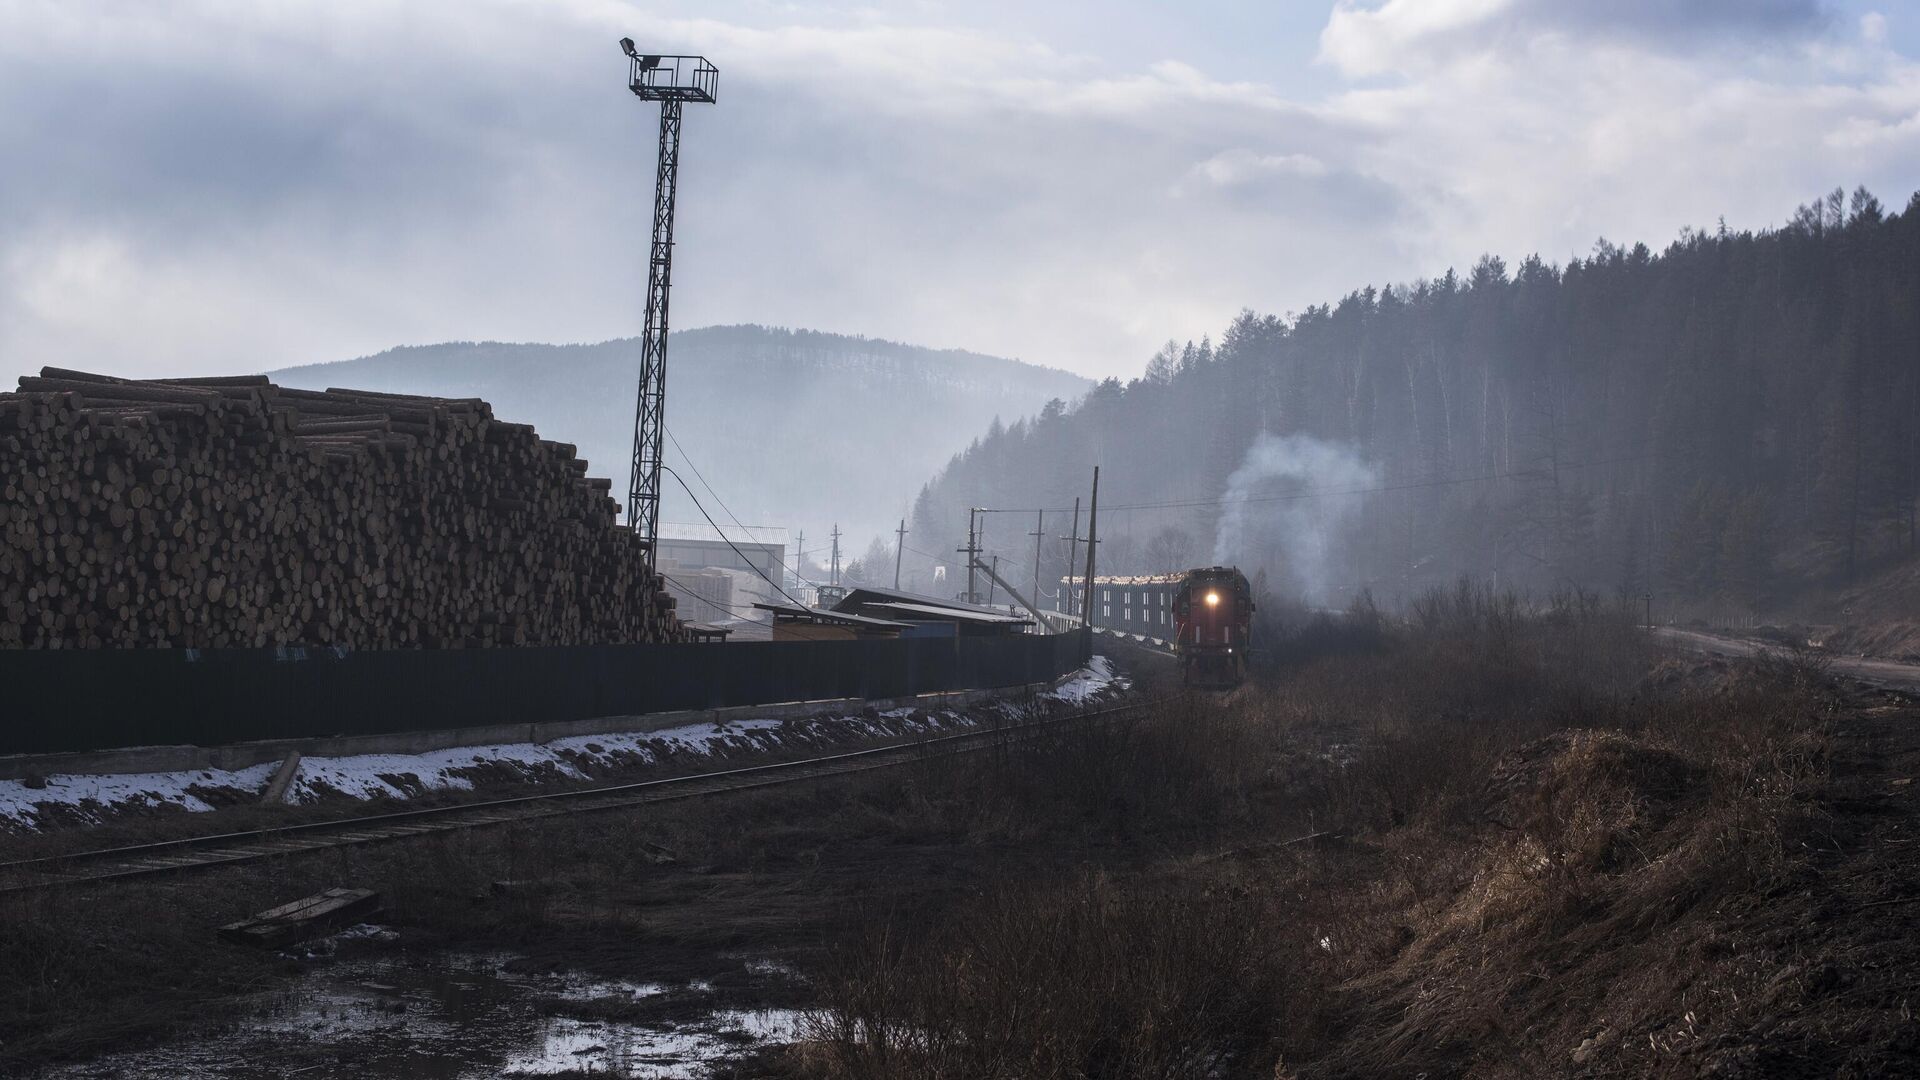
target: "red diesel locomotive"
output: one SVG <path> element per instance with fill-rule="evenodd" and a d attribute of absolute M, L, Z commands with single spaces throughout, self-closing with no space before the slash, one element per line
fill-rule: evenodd
<path fill-rule="evenodd" d="M 1212 567 L 1187 571 L 1174 595 L 1173 611 L 1177 628 L 1176 653 L 1181 658 L 1185 682 L 1190 686 L 1226 688 L 1238 686 L 1245 678 L 1254 606 L 1249 581 L 1236 567 Z"/>
<path fill-rule="evenodd" d="M 1254 607 L 1250 585 L 1245 575 L 1233 567 L 1208 567 L 1176 575 L 1095 578 L 1092 600 L 1087 608 L 1096 627 L 1166 642 L 1180 659 L 1186 685 L 1205 688 L 1232 688 L 1244 681 Z M 1070 579 L 1062 582 L 1077 593 L 1081 583 Z"/>

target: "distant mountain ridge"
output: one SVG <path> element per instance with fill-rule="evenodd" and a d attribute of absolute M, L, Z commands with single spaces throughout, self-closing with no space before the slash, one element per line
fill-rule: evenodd
<path fill-rule="evenodd" d="M 977 353 L 805 330 L 736 325 L 675 332 L 668 349 L 667 427 L 740 521 L 807 531 L 810 551 L 836 521 L 846 534 L 842 550 L 853 556 L 876 534 L 889 533 L 924 481 L 998 418 L 1008 421 L 1039 411 L 1049 399 L 1075 400 L 1092 385 L 1088 380 L 1064 371 Z M 352 360 L 288 368 L 267 373 L 280 384 L 305 388 L 343 386 L 390 392 L 485 398 L 502 419 L 536 425 L 542 437 L 576 444 L 595 475 L 612 477 L 618 497 L 626 489 L 638 372 L 639 340 L 632 337 L 593 344 L 564 345 L 470 342 L 400 347 Z M 662 515 L 672 520 L 699 521 L 699 514 L 669 478 Z M 718 521 L 730 520 L 689 469 L 683 475 Z M 669 441 L 666 461 L 678 470 L 683 457 Z"/>

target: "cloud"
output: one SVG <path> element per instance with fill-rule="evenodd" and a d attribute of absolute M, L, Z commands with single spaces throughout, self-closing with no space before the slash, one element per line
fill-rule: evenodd
<path fill-rule="evenodd" d="M 102 6 L 21 0 L 0 4 L 0 350 L 14 371 L 49 363 L 141 373 L 255 370 L 446 339 L 594 341 L 638 330 L 657 114 L 622 90 L 618 36 L 712 56 L 721 67 L 720 104 L 687 109 L 676 257 L 675 325 L 759 321 L 982 349 L 1102 375 L 1137 373 L 1160 341 L 1215 332 L 1242 307 L 1293 310 L 1360 286 L 1438 273 L 1488 251 L 1583 253 L 1597 236 L 1657 241 L 1690 224 L 1767 225 L 1819 190 L 1865 182 L 1897 206 L 1920 169 L 1920 71 L 1864 22 L 1840 28 L 1814 4 L 1405 0 L 1333 6 L 1318 39 L 1323 84 L 1309 93 L 1211 72 L 1189 59 L 1143 55 L 1115 61 L 1016 33 L 947 23 L 939 5 L 895 10 L 592 0 L 427 0 L 401 5 L 354 0 Z"/>
<path fill-rule="evenodd" d="M 1402 193 L 1377 178 L 1346 168 L 1337 168 L 1310 153 L 1262 152 L 1239 146 L 1212 155 L 1193 165 L 1171 190 L 1177 200 L 1212 202 L 1237 218 L 1254 216 L 1287 228 L 1291 240 L 1336 243 L 1339 235 L 1375 231 L 1384 223 L 1396 220 L 1407 211 Z M 1264 228 L 1251 233 L 1257 244 L 1271 241 Z M 1223 243 L 1222 251 L 1236 251 L 1238 243 Z"/>
<path fill-rule="evenodd" d="M 688 109 L 683 158 L 675 322 L 767 321 L 974 347 L 1093 370 L 1136 366 L 1137 330 L 1115 326 L 1115 300 L 1159 322 L 1142 301 L 1182 267 L 1154 248 L 1172 184 L 1189 162 L 1251 127 L 1306 135 L 1326 123 L 1258 85 L 1215 80 L 1179 62 L 1104 73 L 1045 49 L 946 27 L 877 23 L 744 25 L 701 18 L 645 20 L 623 4 L 535 6 L 482 0 L 445 19 L 380 5 L 181 5 L 168 20 L 118 28 L 50 6 L 48 19 L 0 17 L 0 127 L 13 137 L 0 163 L 0 186 L 17 196 L 0 209 L 0 354 L 125 370 L 235 369 L 329 359 L 399 343 L 456 338 L 591 340 L 634 332 L 638 322 L 656 114 L 622 92 L 615 37 L 640 20 L 662 48 L 706 50 L 722 62 L 721 105 Z M 37 298 L 79 251 L 111 251 L 115 274 L 59 275 L 58 305 Z M 1211 230 L 1201 211 L 1172 222 L 1187 233 Z"/>
<path fill-rule="evenodd" d="M 1336 5 L 1321 36 L 1321 57 L 1349 75 L 1374 75 L 1405 66 L 1419 53 L 1432 48 L 1434 43 L 1453 40 L 1515 10 L 1516 0 L 1390 0 L 1375 8 L 1345 0 Z"/>
<path fill-rule="evenodd" d="M 1542 39 L 1631 44 L 1654 51 L 1691 52 L 1713 44 L 1744 44 L 1778 39 L 1799 40 L 1826 27 L 1830 17 L 1817 0 L 1385 0 L 1381 3 L 1338 0 L 1322 33 L 1320 58 L 1352 77 L 1434 68 L 1470 56 L 1485 56 L 1525 48 Z"/>
<path fill-rule="evenodd" d="M 1190 174 L 1196 179 L 1217 187 L 1238 187 L 1265 177 L 1314 178 L 1325 176 L 1329 170 L 1326 164 L 1313 156 L 1304 154 L 1259 154 L 1240 147 L 1213 156 L 1195 166 Z"/>
<path fill-rule="evenodd" d="M 1537 250 L 1561 258 L 1582 252 L 1596 235 L 1661 242 L 1683 224 L 1705 225 L 1724 214 L 1735 225 L 1763 227 L 1818 190 L 1864 182 L 1903 200 L 1920 155 L 1913 126 L 1920 103 L 1920 70 L 1907 58 L 1842 37 L 1830 13 L 1812 2 L 1710 3 L 1546 3 L 1533 0 L 1453 0 L 1419 5 L 1392 0 L 1379 5 L 1338 4 L 1321 36 L 1321 58 L 1358 82 L 1326 103 L 1330 110 L 1388 133 L 1355 153 L 1352 167 L 1391 180 L 1406 196 L 1417 248 L 1456 251 L 1450 262 L 1464 262 L 1460 238 L 1475 237 L 1483 249 L 1512 255 Z"/>

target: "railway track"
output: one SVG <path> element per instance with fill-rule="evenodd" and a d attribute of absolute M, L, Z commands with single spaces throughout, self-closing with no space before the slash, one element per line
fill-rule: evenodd
<path fill-rule="evenodd" d="M 941 756 L 972 752 L 1024 741 L 1069 722 L 1129 715 L 1160 702 L 1149 700 L 1075 712 L 1053 718 L 805 759 L 600 787 L 529 795 L 233 833 L 209 835 L 0 863 L 0 894 L 196 871 L 322 851 L 583 813 L 606 812 L 898 766 Z"/>

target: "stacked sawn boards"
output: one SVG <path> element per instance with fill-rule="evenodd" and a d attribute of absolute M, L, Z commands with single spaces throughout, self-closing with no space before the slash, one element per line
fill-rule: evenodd
<path fill-rule="evenodd" d="M 262 377 L 133 381 L 49 368 L 0 397 L 0 648 L 347 646 L 358 648 L 461 647 L 673 641 L 685 636 L 661 579 L 646 574 L 641 540 L 616 524 L 609 480 L 587 478 L 573 446 L 541 440 L 530 426 L 496 421 L 484 400 L 413 397 L 342 389 L 313 392 L 275 386 Z"/>

